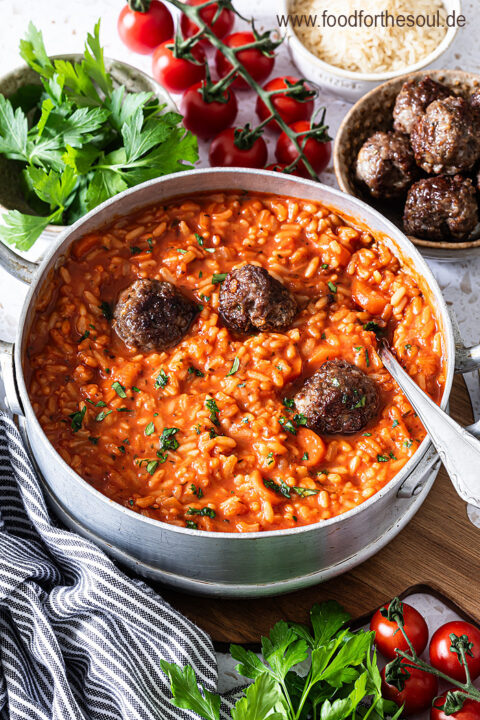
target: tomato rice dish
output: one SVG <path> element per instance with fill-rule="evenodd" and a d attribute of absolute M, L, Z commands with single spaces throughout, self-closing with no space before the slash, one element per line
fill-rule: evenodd
<path fill-rule="evenodd" d="M 48 439 L 68 465 L 103 495 L 142 515 L 185 528 L 222 532 L 250 532 L 293 528 L 335 517 L 364 502 L 388 483 L 410 459 L 427 433 L 377 355 L 379 338 L 386 337 L 409 375 L 439 404 L 445 383 L 442 334 L 434 307 L 420 289 L 413 271 L 402 265 L 384 241 L 357 227 L 317 202 L 254 192 L 226 191 L 179 198 L 150 207 L 77 240 L 40 295 L 27 344 L 26 374 L 32 406 Z M 159 325 L 154 314 L 158 308 L 167 313 Z"/>

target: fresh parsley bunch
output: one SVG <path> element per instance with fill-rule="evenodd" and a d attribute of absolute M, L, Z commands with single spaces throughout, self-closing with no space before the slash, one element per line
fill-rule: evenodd
<path fill-rule="evenodd" d="M 397 720 L 402 709 L 381 697 L 381 678 L 373 648 L 374 633 L 362 630 L 353 633 L 343 625 L 351 618 L 335 600 L 319 605 L 315 605 L 310 613 L 312 628 L 280 621 L 272 629 L 268 637 L 262 638 L 262 660 L 251 651 L 237 645 L 230 646 L 231 656 L 239 662 L 236 668 L 240 675 L 255 681 L 247 687 L 231 712 L 231 720 L 342 720 L 350 718 L 361 720 L 381 720 L 387 716 Z M 172 704 L 179 708 L 191 710 L 207 720 L 219 720 L 221 698 L 198 685 L 194 671 L 190 666 L 184 668 L 161 660 L 161 667 L 169 678 L 173 695 Z"/>
<path fill-rule="evenodd" d="M 20 250 L 28 250 L 49 223 L 70 224 L 102 202 L 127 188 L 156 177 L 188 168 L 198 159 L 196 138 L 181 125 L 181 116 L 174 112 L 167 112 L 151 92 L 130 93 L 122 86 L 115 88 L 105 67 L 103 50 L 100 44 L 98 21 L 92 34 L 87 35 L 83 61 L 79 62 L 48 58 L 41 33 L 30 23 L 26 37 L 20 44 L 20 55 L 39 76 L 41 84 L 22 86 L 9 100 L 0 94 L 0 153 L 25 165 L 22 172 L 26 204 L 34 214 L 25 214 L 13 209 L 4 215 L 5 226 L 0 227 L 0 240 L 16 246 Z"/>

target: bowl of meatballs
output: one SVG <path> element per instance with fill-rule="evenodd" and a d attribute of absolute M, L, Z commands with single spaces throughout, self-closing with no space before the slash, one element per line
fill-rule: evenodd
<path fill-rule="evenodd" d="M 480 76 L 457 70 L 432 70 L 427 76 L 423 71 L 384 83 L 357 102 L 344 119 L 335 141 L 334 162 L 337 180 L 342 190 L 365 201 L 394 222 L 428 256 L 442 260 L 477 253 L 480 246 L 479 202 L 480 182 Z"/>

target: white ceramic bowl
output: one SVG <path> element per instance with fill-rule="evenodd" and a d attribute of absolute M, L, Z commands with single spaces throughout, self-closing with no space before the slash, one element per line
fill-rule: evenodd
<path fill-rule="evenodd" d="M 425 70 L 445 64 L 445 57 L 458 31 L 458 26 L 448 28 L 443 40 L 434 51 L 416 63 L 391 72 L 375 73 L 366 73 L 352 72 L 329 64 L 319 58 L 305 47 L 296 34 L 291 24 L 286 30 L 286 37 L 292 60 L 298 69 L 302 77 L 341 96 L 350 102 L 354 102 L 366 93 L 387 80 L 420 70 Z M 455 11 L 457 18 L 461 11 L 461 0 L 442 0 L 448 15 Z M 283 7 L 282 12 L 286 15 L 290 12 L 291 0 L 282 0 Z"/>

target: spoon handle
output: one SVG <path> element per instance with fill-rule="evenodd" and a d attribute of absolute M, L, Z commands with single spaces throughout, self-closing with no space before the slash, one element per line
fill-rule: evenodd
<path fill-rule="evenodd" d="M 379 353 L 385 367 L 396 381 L 406 396 L 424 425 L 445 467 L 456 490 L 462 499 L 480 508 L 480 442 L 457 423 L 430 399 L 428 395 L 422 391 L 401 366 L 391 352 L 384 346 L 379 349 Z"/>

